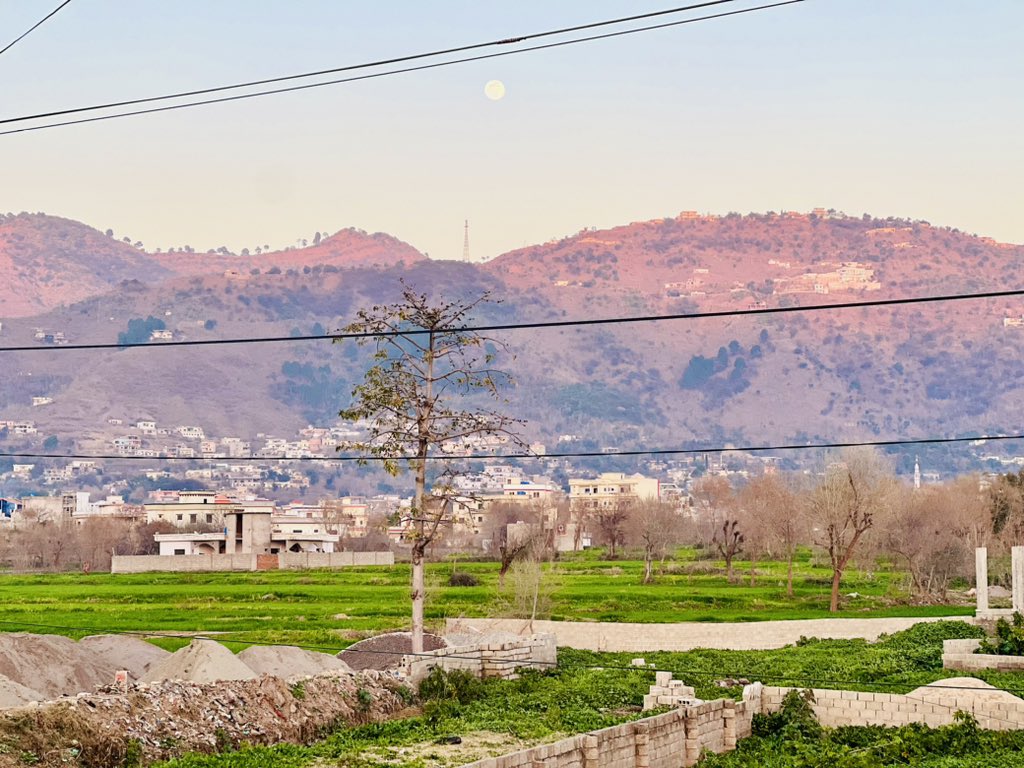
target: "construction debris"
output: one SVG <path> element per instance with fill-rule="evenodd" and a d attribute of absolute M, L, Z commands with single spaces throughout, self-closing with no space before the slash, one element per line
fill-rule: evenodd
<path fill-rule="evenodd" d="M 354 644 L 338 654 L 338 658 L 344 661 L 354 670 L 387 670 L 396 669 L 403 664 L 403 657 L 412 651 L 412 635 L 408 632 L 393 632 L 372 637 Z M 423 651 L 430 651 L 448 647 L 449 643 L 443 637 L 424 632 L 423 641 Z"/>

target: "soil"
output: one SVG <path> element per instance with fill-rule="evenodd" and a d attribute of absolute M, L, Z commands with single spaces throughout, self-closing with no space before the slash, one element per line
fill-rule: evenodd
<path fill-rule="evenodd" d="M 147 682 L 167 680 L 178 680 L 202 683 L 231 680 L 250 680 L 259 676 L 226 647 L 214 641 L 205 639 L 194 639 L 189 645 L 175 652 L 148 669 L 143 678 Z"/>
<path fill-rule="evenodd" d="M 399 667 L 404 655 L 411 653 L 412 647 L 412 638 L 410 632 L 394 632 L 375 636 L 356 643 L 338 654 L 338 658 L 344 661 L 354 670 L 389 670 Z M 441 636 L 425 633 L 423 639 L 423 649 L 427 651 L 448 647 L 448 642 Z"/>
<path fill-rule="evenodd" d="M 0 675 L 0 709 L 21 706 L 36 701 L 40 701 L 45 698 L 42 694 L 17 683 L 4 676 Z"/>
<path fill-rule="evenodd" d="M 153 666 L 169 656 L 170 652 L 136 637 L 124 635 L 96 635 L 85 637 L 78 641 L 79 647 L 86 648 L 96 653 L 118 669 L 128 670 L 131 679 L 136 680 L 142 679 L 146 672 Z"/>
<path fill-rule="evenodd" d="M 327 674 L 338 674 L 351 673 L 351 668 L 347 663 L 330 654 L 319 653 L 292 646 L 252 646 L 238 653 L 238 658 L 257 674 L 265 674 L 288 679 L 297 677 Z"/>
<path fill-rule="evenodd" d="M 39 693 L 45 700 L 92 690 L 97 686 L 113 683 L 116 670 L 125 668 L 116 665 L 90 647 L 84 647 L 64 636 L 11 633 L 4 635 L 0 648 L 0 674 L 14 682 Z"/>

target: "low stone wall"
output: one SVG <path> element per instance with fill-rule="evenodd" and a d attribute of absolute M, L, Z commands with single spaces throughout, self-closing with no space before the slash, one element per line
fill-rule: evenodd
<path fill-rule="evenodd" d="M 965 639 L 963 640 L 944 640 L 943 645 L 942 661 L 943 668 L 968 671 L 986 669 L 1015 672 L 1024 671 L 1024 657 L 992 654 L 979 654 L 975 653 L 981 641 L 976 639 Z"/>
<path fill-rule="evenodd" d="M 169 572 L 234 571 L 253 571 L 271 569 L 273 559 L 274 567 L 287 569 L 335 568 L 357 566 L 394 565 L 394 553 L 388 552 L 289 553 L 276 555 L 238 554 L 167 555 L 117 556 L 112 557 L 111 573 Z"/>
<path fill-rule="evenodd" d="M 604 729 L 497 757 L 482 759 L 463 768 L 626 768 L 673 768 L 696 765 L 702 751 L 721 752 L 734 750 L 737 739 L 749 736 L 752 714 L 748 703 L 721 699 Z"/>
<path fill-rule="evenodd" d="M 403 658 L 402 668 L 406 677 L 414 683 L 426 676 L 432 668 L 439 667 L 446 671 L 465 670 L 481 678 L 497 677 L 512 680 L 520 668 L 549 669 L 558 661 L 554 635 L 533 635 L 516 641 L 496 643 L 482 643 L 447 647 L 414 656 L 410 655 Z"/>
<path fill-rule="evenodd" d="M 559 646 L 599 651 L 686 651 L 698 648 L 756 650 L 780 648 L 797 642 L 801 636 L 834 639 L 854 639 L 877 640 L 880 635 L 905 630 L 918 623 L 942 620 L 960 620 L 972 622 L 973 617 L 950 617 L 922 618 L 825 619 L 728 623 L 692 622 L 669 624 L 539 621 L 512 619 L 448 619 L 446 635 L 469 631 L 529 634 L 536 632 L 554 634 Z"/>
<path fill-rule="evenodd" d="M 1015 730 L 1024 728 L 1024 701 L 1006 692 L 991 687 L 979 680 L 964 678 L 956 681 L 955 687 L 943 687 L 940 680 L 936 685 L 922 687 L 908 694 L 875 693 L 822 689 L 812 689 L 814 700 L 812 707 L 820 723 L 827 727 L 876 725 L 887 726 L 900 726 L 916 723 L 937 727 L 952 724 L 957 710 L 973 714 L 981 728 L 992 730 Z M 774 712 L 780 708 L 783 698 L 791 688 L 765 686 L 761 695 L 761 712 Z"/>

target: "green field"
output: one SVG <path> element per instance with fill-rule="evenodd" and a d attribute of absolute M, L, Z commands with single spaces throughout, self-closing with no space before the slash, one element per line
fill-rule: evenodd
<path fill-rule="evenodd" d="M 374 631 L 407 628 L 409 567 L 401 564 L 393 567 L 367 567 L 298 572 L 112 575 L 108 574 L 0 575 L 0 630 L 48 632 L 77 637 L 94 633 L 130 631 L 160 633 L 185 632 L 221 633 L 219 639 L 235 642 L 236 649 L 247 643 L 284 641 L 338 649 Z M 740 563 L 741 583 L 728 584 L 720 562 L 692 560 L 692 553 L 684 553 L 664 565 L 655 585 L 641 585 L 641 561 L 600 561 L 592 555 L 566 559 L 545 567 L 550 603 L 540 618 L 575 620 L 649 622 L 702 621 L 747 621 L 827 617 L 829 572 L 804 557 L 798 565 L 795 595 L 790 599 L 785 594 L 785 566 L 781 563 L 757 563 L 757 585 L 751 587 Z M 440 629 L 445 618 L 508 615 L 508 601 L 498 588 L 497 563 L 436 563 L 428 566 L 427 622 Z M 852 572 L 844 582 L 844 593 L 858 592 L 859 597 L 846 600 L 841 616 L 924 616 L 972 614 L 972 605 L 908 605 L 901 573 L 881 570 L 871 574 Z M 477 577 L 480 586 L 452 587 L 446 583 L 454 569 Z M 169 640 L 160 644 L 176 648 L 182 641 Z"/>

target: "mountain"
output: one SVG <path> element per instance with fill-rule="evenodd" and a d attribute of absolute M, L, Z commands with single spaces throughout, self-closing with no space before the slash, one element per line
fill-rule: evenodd
<path fill-rule="evenodd" d="M 347 230 L 307 248 L 247 256 L 145 253 L 62 219 L 34 220 L 34 259 L 0 271 L 15 286 L 43 285 L 54 269 L 47 254 L 60 254 L 62 269 L 96 272 L 76 301 L 34 293 L 3 321 L 2 344 L 33 344 L 36 328 L 62 333 L 73 342 L 114 341 L 133 318 L 160 321 L 176 340 L 319 333 L 345 324 L 357 309 L 397 299 L 401 280 L 423 291 L 451 299 L 490 290 L 502 303 L 488 306 L 479 320 L 489 323 L 644 315 L 801 305 L 1009 289 L 1024 285 L 1024 249 L 918 221 L 848 217 L 822 210 L 815 214 L 699 216 L 694 214 L 592 231 L 510 252 L 481 265 L 433 261 L 392 237 Z M 502 363 L 517 376 L 509 407 L 528 420 L 527 436 L 549 442 L 569 433 L 589 447 L 677 446 L 683 444 L 762 444 L 800 440 L 846 440 L 1023 431 L 1024 379 L 1024 301 L 1003 299 L 917 304 L 896 307 L 511 331 L 500 334 L 510 349 Z M 330 423 L 366 364 L 369 350 L 352 343 L 296 342 L 276 344 L 6 355 L 4 388 L 0 388 L 0 419 L 35 419 L 45 434 L 87 451 L 107 447 L 114 432 L 107 419 L 201 425 L 212 435 L 292 434 L 307 423 Z M 64 239 L 47 236 L 47 228 L 79 233 L 81 250 L 57 248 Z M 31 407 L 32 396 L 53 396 L 53 405 Z M 48 301 L 50 310 L 27 317 L 28 308 Z"/>

